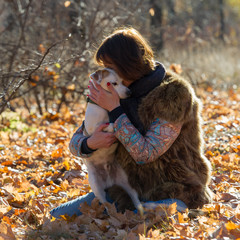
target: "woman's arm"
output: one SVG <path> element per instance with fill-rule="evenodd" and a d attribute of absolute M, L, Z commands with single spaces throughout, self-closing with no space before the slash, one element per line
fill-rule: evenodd
<path fill-rule="evenodd" d="M 84 120 L 82 124 L 73 135 L 70 142 L 69 147 L 70 152 L 75 156 L 80 157 L 85 157 L 83 158 L 89 157 L 94 150 L 93 150 L 89 148 L 88 147 L 86 143 L 88 137 L 84 136 L 83 132 L 84 130 Z"/>
<path fill-rule="evenodd" d="M 138 164 L 142 164 L 151 162 L 155 160 L 169 149 L 178 136 L 180 132 L 182 124 L 172 124 L 166 121 L 159 119 L 157 119 L 152 123 L 145 136 L 142 136 L 136 128 L 132 124 L 126 115 L 127 114 L 121 114 L 114 123 L 114 127 L 115 135 Z"/>
<path fill-rule="evenodd" d="M 97 91 L 91 84 L 89 89 L 91 93 L 90 98 L 92 100 L 102 107 L 109 111 L 110 122 L 114 122 L 114 127 L 115 135 L 124 146 L 136 162 L 140 164 L 151 162 L 155 160 L 169 149 L 178 136 L 180 132 L 182 124 L 172 124 L 169 122 L 158 119 L 155 120 L 150 127 L 145 136 L 142 136 L 136 128 L 132 124 L 123 110 L 119 105 L 119 97 L 111 84 L 108 85 L 110 93 L 101 88 L 101 86 L 97 86 Z"/>
<path fill-rule="evenodd" d="M 76 156 L 86 158 L 91 156 L 91 152 L 92 154 L 96 149 L 101 148 L 110 147 L 116 140 L 116 136 L 112 133 L 102 131 L 107 127 L 109 123 L 104 123 L 98 126 L 94 133 L 89 137 L 84 136 L 83 132 L 84 130 L 84 121 L 82 124 L 74 134 L 70 142 L 69 147 L 71 153 Z"/>

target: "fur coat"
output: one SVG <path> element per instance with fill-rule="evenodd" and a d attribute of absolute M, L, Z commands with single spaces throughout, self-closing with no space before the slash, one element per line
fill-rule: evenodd
<path fill-rule="evenodd" d="M 209 161 L 203 154 L 203 136 L 201 126 L 201 104 L 190 84 L 179 76 L 171 72 L 167 72 L 162 82 L 143 98 L 138 108 L 138 115 L 146 130 L 147 130 L 155 118 L 159 118 L 172 123 L 182 123 L 182 128 L 178 137 L 168 150 L 156 160 L 150 163 L 140 165 L 136 163 L 125 149 L 120 143 L 116 155 L 118 161 L 128 175 L 129 184 L 138 192 L 140 199 L 147 201 L 155 201 L 163 199 L 172 198 L 181 200 L 191 209 L 198 208 L 211 201 L 211 192 L 208 187 L 211 173 L 211 165 Z M 117 202 L 119 210 L 134 209 L 129 197 L 120 187 L 114 186 L 108 189 L 109 196 Z"/>

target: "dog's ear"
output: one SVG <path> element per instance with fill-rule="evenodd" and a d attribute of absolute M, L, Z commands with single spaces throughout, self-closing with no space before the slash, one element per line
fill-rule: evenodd
<path fill-rule="evenodd" d="M 96 73 L 98 77 L 97 83 L 100 84 L 102 80 L 103 77 L 102 70 L 97 70 Z"/>
<path fill-rule="evenodd" d="M 107 78 L 110 73 L 107 69 L 102 69 L 104 70 L 99 70 L 98 75 L 99 73 L 99 77 L 97 82 L 100 84 L 102 80 L 102 79 Z"/>
<path fill-rule="evenodd" d="M 102 72 L 102 78 L 106 78 L 110 73 L 107 69 L 104 69 Z"/>

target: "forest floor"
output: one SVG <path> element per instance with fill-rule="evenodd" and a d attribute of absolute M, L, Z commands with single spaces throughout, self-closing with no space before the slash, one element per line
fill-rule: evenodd
<path fill-rule="evenodd" d="M 68 149 L 69 140 L 74 132 L 81 123 L 84 116 L 85 103 L 79 104 L 74 112 L 65 107 L 60 114 L 47 114 L 40 116 L 33 114 L 29 115 L 24 109 L 17 109 L 17 112 L 4 112 L 0 118 L 0 233 L 0 240 L 27 239 L 126 239 L 232 239 L 240 239 L 240 110 L 239 106 L 240 100 L 240 89 L 232 89 L 225 91 L 215 90 L 210 87 L 204 89 L 200 88 L 196 90 L 203 103 L 203 126 L 206 145 L 205 154 L 212 164 L 213 169 L 210 187 L 214 194 L 213 204 L 204 205 L 202 215 L 195 218 L 189 218 L 188 211 L 181 213 L 177 212 L 175 203 L 169 207 L 159 206 L 154 210 L 148 210 L 143 217 L 130 211 L 123 213 L 117 213 L 115 207 L 109 204 L 109 215 L 104 214 L 104 208 L 95 200 L 90 208 L 87 204 L 82 206 L 83 216 L 69 218 L 65 216 L 59 219 L 50 218 L 49 211 L 55 207 L 90 191 L 86 169 L 81 159 L 72 156 Z"/>

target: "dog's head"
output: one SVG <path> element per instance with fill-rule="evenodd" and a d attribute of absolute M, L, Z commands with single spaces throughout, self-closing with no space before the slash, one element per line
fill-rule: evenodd
<path fill-rule="evenodd" d="M 104 89 L 108 91 L 107 83 L 110 82 L 113 86 L 114 88 L 117 92 L 120 98 L 123 99 L 129 97 L 131 93 L 129 89 L 125 86 L 123 85 L 122 80 L 115 71 L 109 68 L 105 68 L 101 70 L 98 70 L 90 75 L 90 77 L 94 84 L 94 82 L 96 82 L 101 85 Z"/>

